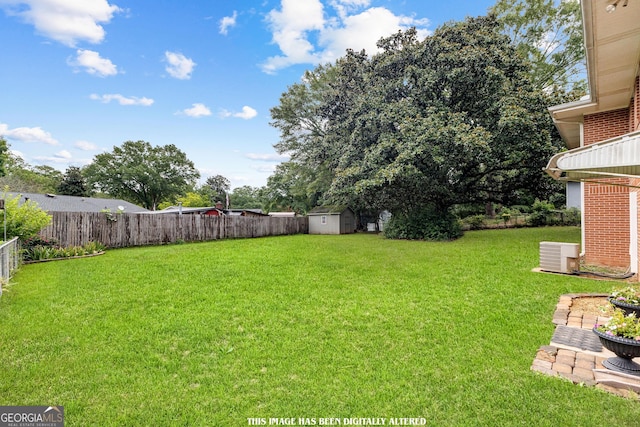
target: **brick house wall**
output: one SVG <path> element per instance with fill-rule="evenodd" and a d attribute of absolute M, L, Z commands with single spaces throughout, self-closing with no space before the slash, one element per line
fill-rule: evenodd
<path fill-rule="evenodd" d="M 630 253 L 631 240 L 630 235 L 631 226 L 630 219 L 630 193 L 638 190 L 628 186 L 640 183 L 638 179 L 617 178 L 613 179 L 600 180 L 616 185 L 608 185 L 589 183 L 584 183 L 584 235 L 583 250 L 586 264 L 590 264 L 624 268 L 631 264 Z M 628 108 L 592 114 L 584 116 L 583 137 L 583 142 L 585 146 L 608 139 L 621 136 L 637 130 L 640 124 L 640 80 L 636 77 L 634 96 Z"/>

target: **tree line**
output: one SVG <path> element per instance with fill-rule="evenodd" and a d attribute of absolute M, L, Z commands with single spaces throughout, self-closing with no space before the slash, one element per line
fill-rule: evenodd
<path fill-rule="evenodd" d="M 231 191 L 229 179 L 221 175 L 210 176 L 201 184 L 197 184 L 200 175 L 194 165 L 181 150 L 174 145 L 154 146 L 145 141 L 127 141 L 119 146 L 114 147 L 113 151 L 96 155 L 92 162 L 85 167 L 69 166 L 64 173 L 50 166 L 32 166 L 10 151 L 7 141 L 0 137 L 0 186 L 13 192 L 48 193 L 84 197 L 120 198 L 151 210 L 160 209 L 180 203 L 186 207 L 212 206 L 219 202 L 226 203 L 227 197 L 233 200 L 233 208 L 252 208 L 261 207 L 263 203 L 260 197 L 260 189 L 248 186 L 238 187 Z"/>

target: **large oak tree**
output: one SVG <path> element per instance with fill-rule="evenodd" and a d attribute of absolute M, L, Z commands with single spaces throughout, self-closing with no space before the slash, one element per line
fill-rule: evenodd
<path fill-rule="evenodd" d="M 273 125 L 281 130 L 281 141 L 275 146 L 279 152 L 291 154 L 291 159 L 317 171 L 328 171 L 331 177 L 324 200 L 353 204 L 374 210 L 384 208 L 391 210 L 395 217 L 425 223 L 424 218 L 449 218 L 450 210 L 455 204 L 493 202 L 510 203 L 526 192 L 535 195 L 546 188 L 542 171 L 547 159 L 562 146 L 546 109 L 547 95 L 530 81 L 530 65 L 507 36 L 501 33 L 498 21 L 491 16 L 467 19 L 463 22 L 446 24 L 424 40 L 418 40 L 415 30 L 400 32 L 379 42 L 381 53 L 368 57 L 365 52 L 348 52 L 333 65 L 319 67 L 301 83 L 293 86 L 282 96 L 280 106 L 272 109 Z M 443 233 L 419 230 L 411 237 L 446 238 L 449 232 L 445 221 Z M 313 82 L 322 82 L 315 88 Z"/>

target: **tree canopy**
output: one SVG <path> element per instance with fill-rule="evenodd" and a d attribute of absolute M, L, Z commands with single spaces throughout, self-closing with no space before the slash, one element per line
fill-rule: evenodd
<path fill-rule="evenodd" d="M 445 24 L 421 42 L 415 30 L 400 32 L 379 42 L 382 52 L 369 58 L 365 52 L 349 51 L 333 65 L 320 66 L 282 95 L 279 106 L 272 109 L 272 124 L 281 131 L 281 140 L 275 147 L 279 152 L 291 154 L 291 161 L 328 177 L 324 200 L 375 210 L 390 209 L 396 218 L 424 217 L 447 216 L 451 207 L 461 203 L 488 202 L 509 203 L 525 192 L 535 194 L 544 188 L 542 169 L 547 159 L 562 146 L 546 109 L 548 98 L 530 79 L 529 62 L 520 55 L 508 36 L 500 33 L 500 24 L 494 16 L 467 19 L 462 22 Z"/>
<path fill-rule="evenodd" d="M 73 166 L 67 167 L 67 169 L 60 183 L 57 188 L 57 194 L 64 195 L 84 197 L 89 196 L 90 192 L 87 187 L 85 179 L 80 168 Z"/>
<path fill-rule="evenodd" d="M 579 1 L 557 0 L 498 0 L 490 10 L 497 15 L 503 33 L 507 34 L 517 46 L 518 51 L 530 60 L 532 64 L 531 76 L 532 82 L 536 87 L 547 90 L 575 90 L 583 92 L 586 88 L 586 70 L 582 21 Z"/>
<path fill-rule="evenodd" d="M 226 203 L 226 199 L 229 193 L 230 189 L 230 181 L 225 177 L 221 175 L 217 175 L 208 177 L 203 186 L 203 192 L 205 189 L 211 200 L 212 205 L 218 202 Z"/>
<path fill-rule="evenodd" d="M 33 166 L 27 163 L 20 157 L 7 150 L 3 153 L 4 169 L 5 176 L 0 177 L 0 185 L 14 192 L 49 193 L 55 193 L 63 177 L 62 172 L 50 166 L 42 165 Z"/>
<path fill-rule="evenodd" d="M 9 147 L 5 139 L 1 137 L 0 138 L 0 177 L 4 177 L 6 174 L 6 165 L 8 158 Z"/>
<path fill-rule="evenodd" d="M 259 188 L 246 185 L 235 188 L 230 195 L 230 208 L 239 209 L 254 209 L 261 208 L 263 204 L 261 191 Z"/>
<path fill-rule="evenodd" d="M 155 210 L 159 203 L 165 200 L 169 200 L 183 194 L 194 186 L 199 174 L 194 165 L 187 157 L 185 153 L 172 144 L 161 146 L 153 146 L 149 143 L 144 141 L 126 141 L 119 147 L 114 147 L 113 151 L 96 155 L 93 161 L 85 170 L 85 174 L 90 185 L 107 194 L 139 204 L 148 209 Z"/>

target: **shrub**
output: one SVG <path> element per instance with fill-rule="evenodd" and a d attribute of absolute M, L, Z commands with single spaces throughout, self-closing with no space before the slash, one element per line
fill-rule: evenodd
<path fill-rule="evenodd" d="M 58 242 L 54 239 L 50 239 L 44 238 L 38 235 L 22 240 L 21 244 L 22 248 L 26 250 L 37 246 L 48 247 L 54 247 L 58 245 Z"/>
<path fill-rule="evenodd" d="M 508 208 L 503 208 L 501 211 L 500 216 L 505 225 L 510 221 L 512 215 L 512 211 Z"/>
<path fill-rule="evenodd" d="M 86 243 L 83 248 L 87 254 L 95 254 L 101 252 L 102 252 L 106 249 L 105 245 L 101 243 L 96 241 Z"/>
<path fill-rule="evenodd" d="M 562 214 L 563 220 L 563 225 L 568 225 L 579 226 L 581 223 L 581 212 L 579 208 L 572 207 L 564 210 Z"/>
<path fill-rule="evenodd" d="M 479 230 L 483 228 L 484 228 L 485 215 L 472 215 L 474 216 L 467 217 L 462 220 L 463 224 L 467 225 L 470 230 Z"/>
<path fill-rule="evenodd" d="M 426 209 L 409 215 L 398 214 L 392 216 L 384 230 L 385 237 L 395 239 L 422 240 L 432 240 L 437 241 L 450 240 L 458 238 L 463 234 L 460 221 L 452 214 L 448 212 L 443 214 L 430 209 Z"/>
<path fill-rule="evenodd" d="M 552 214 L 555 208 L 554 205 L 546 201 L 540 201 L 537 198 L 532 207 L 532 211 L 531 215 L 527 219 L 528 225 L 536 227 L 539 226 L 552 225 L 553 221 Z"/>
<path fill-rule="evenodd" d="M 484 215 L 486 210 L 485 204 L 465 204 L 461 205 L 456 205 L 451 212 L 459 218 L 465 218 L 474 216 L 479 215 Z"/>
<path fill-rule="evenodd" d="M 26 261 L 33 261 L 38 260 L 51 259 L 56 258 L 57 249 L 55 247 L 39 246 L 35 246 L 23 252 L 23 259 Z"/>
<path fill-rule="evenodd" d="M 20 196 L 11 197 L 5 192 L 4 197 L 5 201 L 6 221 L 6 230 L 7 238 L 19 237 L 22 242 L 30 238 L 36 237 L 38 233 L 51 222 L 52 217 L 40 208 L 37 203 L 29 200 L 19 204 Z"/>
<path fill-rule="evenodd" d="M 90 242 L 82 246 L 74 246 L 65 248 L 53 245 L 35 245 L 24 248 L 23 246 L 23 259 L 26 261 L 38 261 L 52 259 L 67 258 L 95 254 L 104 251 L 105 247 L 104 245 L 98 242 Z"/>
<path fill-rule="evenodd" d="M 510 207 L 513 212 L 524 213 L 529 213 L 532 211 L 532 207 L 531 206 L 521 205 L 514 205 Z"/>

